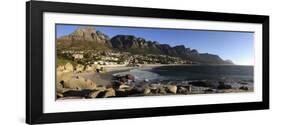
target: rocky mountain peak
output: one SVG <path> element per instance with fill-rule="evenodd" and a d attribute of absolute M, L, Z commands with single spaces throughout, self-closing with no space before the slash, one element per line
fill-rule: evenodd
<path fill-rule="evenodd" d="M 199 63 L 216 64 L 232 64 L 232 62 L 223 60 L 217 55 L 205 53 L 200 53 L 195 49 L 186 48 L 184 45 L 178 45 L 173 47 L 168 44 L 162 44 L 157 41 L 153 41 L 147 40 L 143 38 L 132 35 L 118 35 L 114 36 L 110 39 L 107 35 L 97 30 L 93 27 L 88 26 L 86 27 L 81 27 L 72 33 L 66 36 L 57 39 L 57 45 L 59 48 L 76 49 L 87 49 L 108 50 L 112 50 L 129 52 L 133 54 L 159 54 L 171 56 L 178 57 L 189 60 L 193 62 Z"/>
<path fill-rule="evenodd" d="M 101 32 L 96 30 L 94 27 L 88 26 L 82 26 L 84 27 L 80 27 L 72 33 L 66 36 L 60 37 L 62 38 L 58 38 L 57 42 L 58 46 L 59 46 L 63 48 L 80 48 L 84 46 L 85 48 L 96 46 L 93 48 L 96 48 L 98 44 L 99 46 L 102 45 L 102 46 L 104 45 L 107 47 L 111 45 L 109 41 L 109 37 Z"/>
<path fill-rule="evenodd" d="M 78 28 L 73 34 L 80 33 L 82 33 L 87 34 L 96 33 L 96 29 L 94 27 L 88 26 L 82 26 Z"/>
<path fill-rule="evenodd" d="M 77 40 L 92 41 L 93 41 L 93 38 L 96 37 L 96 30 L 92 27 L 81 27 L 79 28 L 71 34 L 72 38 L 72 39 Z"/>

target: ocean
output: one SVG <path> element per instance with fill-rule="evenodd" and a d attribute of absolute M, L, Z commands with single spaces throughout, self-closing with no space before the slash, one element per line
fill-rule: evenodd
<path fill-rule="evenodd" d="M 253 66 L 249 66 L 229 65 L 186 65 L 182 66 L 164 66 L 151 69 L 150 72 L 152 72 L 164 77 L 179 79 L 192 80 L 219 80 L 223 79 L 242 80 L 252 80 L 253 82 L 253 76 L 254 70 Z"/>

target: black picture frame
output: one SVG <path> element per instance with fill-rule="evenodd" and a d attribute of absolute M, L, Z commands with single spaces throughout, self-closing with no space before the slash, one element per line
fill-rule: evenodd
<path fill-rule="evenodd" d="M 188 11 L 178 10 L 158 9 L 144 8 L 128 7 L 112 6 L 96 5 L 84 4 L 70 3 L 54 2 L 30 1 L 26 3 L 26 123 L 31 124 L 47 123 L 68 122 L 81 121 L 96 120 L 113 119 L 128 118 L 147 117 L 160 116 L 175 115 L 194 114 L 205 113 L 222 112 L 239 111 L 250 110 L 269 109 L 269 16 L 259 15 L 235 14 L 210 12 Z M 177 19 L 186 19 L 210 21 L 237 22 L 262 24 L 262 44 L 263 48 L 262 61 L 263 78 L 262 85 L 262 102 L 247 102 L 239 103 L 217 104 L 182 106 L 165 107 L 149 108 L 131 109 L 96 111 L 84 111 L 78 112 L 56 113 L 43 113 L 43 49 L 43 12 L 55 12 L 66 13 L 87 14 L 110 15 L 138 17 L 145 17 Z"/>

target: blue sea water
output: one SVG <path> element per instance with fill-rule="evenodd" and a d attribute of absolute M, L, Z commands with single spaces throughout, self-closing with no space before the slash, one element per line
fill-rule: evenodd
<path fill-rule="evenodd" d="M 254 67 L 253 66 L 249 66 L 229 65 L 186 65 L 182 66 L 164 66 L 151 69 L 150 72 L 156 73 L 157 74 L 162 77 L 172 78 L 176 79 L 195 80 L 219 80 L 223 79 L 244 80 L 253 80 Z"/>

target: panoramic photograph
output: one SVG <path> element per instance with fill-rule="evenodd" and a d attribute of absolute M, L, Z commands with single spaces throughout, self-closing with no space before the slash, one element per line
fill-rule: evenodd
<path fill-rule="evenodd" d="M 56 100 L 77 99 L 84 99 L 107 98 L 130 97 L 156 96 L 177 95 L 212 94 L 239 93 L 254 92 L 254 32 L 222 31 L 182 29 L 130 27 L 64 24 L 56 24 L 56 95 Z"/>

